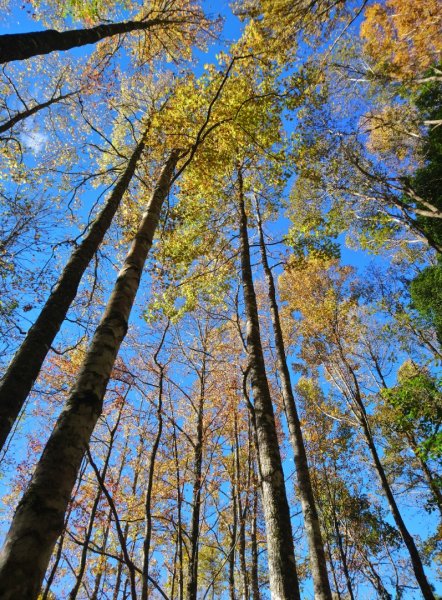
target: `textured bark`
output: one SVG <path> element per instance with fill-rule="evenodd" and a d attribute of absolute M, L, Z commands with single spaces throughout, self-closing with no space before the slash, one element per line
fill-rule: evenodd
<path fill-rule="evenodd" d="M 161 208 L 167 195 L 178 158 L 178 152 L 173 151 L 166 163 L 118 277 L 104 313 L 85 358 L 76 382 L 46 446 L 29 486 L 17 508 L 0 557 L 0 597 L 4 600 L 34 600 L 38 595 L 42 579 L 55 543 L 63 528 L 64 516 L 81 463 L 87 449 L 92 432 L 101 413 L 105 392 L 118 351 L 127 331 L 129 318 L 138 288 L 143 269 L 159 219 Z"/>
<path fill-rule="evenodd" d="M 98 25 L 92 28 L 69 30 L 62 32 L 55 30 L 47 30 L 34 32 L 0 35 L 0 64 L 16 60 L 28 59 L 34 56 L 46 54 L 56 51 L 64 51 L 73 48 L 96 43 L 105 38 L 127 33 L 146 30 L 158 26 L 172 24 L 172 20 L 157 18 L 143 21 L 131 21 Z"/>
<path fill-rule="evenodd" d="M 267 284 L 271 318 L 275 342 L 275 347 L 284 405 L 294 457 L 299 493 L 304 520 L 304 527 L 306 532 L 309 548 L 309 558 L 314 587 L 315 600 L 332 600 L 331 588 L 329 582 L 323 541 L 310 476 L 307 458 L 300 421 L 293 392 L 287 361 L 273 275 L 268 260 L 258 202 L 256 204 L 260 251 Z"/>
<path fill-rule="evenodd" d="M 203 416 L 205 397 L 205 393 L 206 361 L 203 357 L 200 379 L 200 392 L 197 410 L 197 435 L 194 447 L 194 467 L 193 498 L 192 507 L 191 530 L 189 538 L 190 550 L 189 555 L 188 578 L 186 600 L 197 600 L 198 584 L 198 566 L 199 544 L 201 501 L 202 477 L 203 439 Z"/>
<path fill-rule="evenodd" d="M 238 204 L 241 269 L 246 319 L 246 337 L 249 360 L 251 384 L 254 401 L 254 417 L 256 432 L 257 447 L 260 469 L 260 478 L 266 529 L 270 587 L 272 600 L 300 600 L 300 594 L 295 559 L 291 524 L 273 408 L 266 372 L 261 340 L 256 296 L 253 282 L 242 176 L 241 168 L 238 168 Z"/>
<path fill-rule="evenodd" d="M 133 153 L 123 173 L 117 182 L 105 205 L 93 223 L 85 237 L 74 251 L 35 322 L 30 329 L 0 383 L 0 448 L 3 448 L 9 434 L 29 394 L 52 344 L 76 295 L 81 279 L 110 226 L 123 197 L 134 175 L 137 164 L 141 157 L 145 144 L 143 136 Z"/>
<path fill-rule="evenodd" d="M 258 504 L 258 493 L 256 481 L 256 477 L 254 475 L 253 501 L 252 514 L 251 539 L 251 547 L 252 561 L 250 575 L 252 596 L 253 600 L 261 600 L 260 591 L 259 579 L 258 556 L 257 530 Z"/>

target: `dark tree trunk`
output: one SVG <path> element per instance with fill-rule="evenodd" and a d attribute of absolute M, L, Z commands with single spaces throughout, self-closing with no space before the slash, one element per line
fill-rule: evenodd
<path fill-rule="evenodd" d="M 81 279 L 110 226 L 123 197 L 134 175 L 136 167 L 144 149 L 145 144 L 144 136 L 133 152 L 124 172 L 119 179 L 104 207 L 77 248 L 73 252 L 58 281 L 33 325 L 30 329 L 0 383 L 0 449 L 3 447 L 40 371 L 43 363 L 76 295 Z"/>
<path fill-rule="evenodd" d="M 266 528 L 270 587 L 273 600 L 300 600 L 300 596 L 294 551 L 291 523 L 273 408 L 266 372 L 261 340 L 257 304 L 252 274 L 242 173 L 238 167 L 238 205 L 241 269 L 247 327 L 246 332 L 247 350 L 249 357 L 251 384 L 254 401 L 254 418 L 256 431 L 257 449 Z"/>
<path fill-rule="evenodd" d="M 48 107 L 55 103 L 72 96 L 79 92 L 72 92 L 70 93 L 53 97 L 47 101 L 36 105 L 30 108 L 18 113 L 13 117 L 4 123 L 0 124 L 0 134 L 6 132 L 19 122 Z"/>
<path fill-rule="evenodd" d="M 290 439 L 294 455 L 299 493 L 304 520 L 304 524 L 309 546 L 309 556 L 316 600 L 332 600 L 332 596 L 327 571 L 327 566 L 319 520 L 312 487 L 302 431 L 292 387 L 287 361 L 273 275 L 268 260 L 261 219 L 258 202 L 256 202 L 259 242 L 263 267 L 267 283 L 271 317 L 274 335 L 278 369 L 280 376 L 284 406 L 290 433 Z"/>
<path fill-rule="evenodd" d="M 173 423 L 172 436 L 173 434 L 173 444 L 175 468 L 177 495 L 177 550 L 179 566 L 178 575 L 179 600 L 183 600 L 184 596 L 183 550 L 183 540 L 182 517 L 182 501 L 183 496 L 181 486 L 180 466 L 178 456 L 177 436 L 176 433 L 175 423 Z"/>
<path fill-rule="evenodd" d="M 149 567 L 149 559 L 152 530 L 152 514 L 151 510 L 152 492 L 154 477 L 156 458 L 162 434 L 163 428 L 162 406 L 163 398 L 164 366 L 158 363 L 158 355 L 164 341 L 167 330 L 167 328 L 163 335 L 160 347 L 156 353 L 154 359 L 159 369 L 157 414 L 158 424 L 157 431 L 152 448 L 151 453 L 148 470 L 148 477 L 145 496 L 145 533 L 143 543 L 143 560 L 141 588 L 141 600 L 148 600 Z"/>
<path fill-rule="evenodd" d="M 231 488 L 232 492 L 231 497 L 232 525 L 230 532 L 230 548 L 228 560 L 229 566 L 228 574 L 229 596 L 230 600 L 236 600 L 235 579 L 235 557 L 236 553 L 235 551 L 237 539 L 237 489 L 234 475 L 232 472 Z"/>
<path fill-rule="evenodd" d="M 241 496 L 241 473 L 240 450 L 238 431 L 237 413 L 235 409 L 234 420 L 235 464 L 236 498 L 237 521 L 239 524 L 239 556 L 241 576 L 242 580 L 243 600 L 249 600 L 249 585 L 246 561 L 246 549 L 245 526 L 247 507 L 247 503 L 244 509 Z"/>
<path fill-rule="evenodd" d="M 415 575 L 423 596 L 427 600 L 435 600 L 435 596 L 427 579 L 421 559 L 413 538 L 410 534 L 403 520 L 382 465 L 369 428 L 365 411 L 363 407 L 364 412 L 361 423 L 365 438 L 371 454 L 382 488 L 387 500 L 396 525 L 400 532 L 403 540 L 408 551 Z"/>
<path fill-rule="evenodd" d="M 346 398 L 355 405 L 355 414 L 361 427 L 363 434 L 372 457 L 373 462 L 395 523 L 401 535 L 405 545 L 408 551 L 418 585 L 425 600 L 435 600 L 434 594 L 425 574 L 424 568 L 418 551 L 413 538 L 409 532 L 403 520 L 389 483 L 374 442 L 369 423 L 367 414 L 360 389 L 358 379 L 352 367 L 347 361 L 341 345 L 338 340 L 338 347 L 340 356 L 343 363 L 353 382 L 353 388 L 351 391 L 351 397 Z"/>
<path fill-rule="evenodd" d="M 0 35 L 0 64 L 16 60 L 28 59 L 34 56 L 46 54 L 56 51 L 64 51 L 73 48 L 96 43 L 108 37 L 138 31 L 147 30 L 156 26 L 167 25 L 174 21 L 157 18 L 143 21 L 131 21 L 98 25 L 94 27 L 60 32 L 56 30 L 47 30 L 34 32 Z"/>
<path fill-rule="evenodd" d="M 139 285 L 143 269 L 159 220 L 161 208 L 167 195 L 178 158 L 178 152 L 173 151 L 162 172 L 115 285 L 103 316 L 85 358 L 76 382 L 38 464 L 30 484 L 18 506 L 5 542 L 0 561 L 0 597 L 4 600 L 34 600 L 38 595 L 42 579 L 56 541 L 63 528 L 65 513 L 83 457 L 87 450 L 91 435 L 101 412 L 108 381 L 120 346 L 126 334 L 131 311 Z"/>
<path fill-rule="evenodd" d="M 91 508 L 80 559 L 80 563 L 78 572 L 76 575 L 76 581 L 69 595 L 69 600 L 76 600 L 83 578 L 86 568 L 88 550 L 95 523 L 95 519 L 102 496 L 102 491 L 100 486 L 98 486 L 98 490 Z M 108 444 L 108 448 L 101 472 L 101 477 L 104 482 L 105 480 L 113 448 L 115 438 L 121 418 L 124 402 L 122 402 L 116 422 L 111 431 Z"/>
<path fill-rule="evenodd" d="M 259 558 L 257 538 L 258 503 L 258 492 L 256 479 L 256 475 L 253 474 L 254 483 L 253 492 L 252 520 L 251 529 L 251 546 L 252 562 L 250 574 L 251 584 L 251 589 L 253 600 L 261 600 L 259 580 Z"/>
<path fill-rule="evenodd" d="M 200 393 L 197 410 L 197 432 L 196 441 L 194 447 L 194 471 L 193 494 L 191 526 L 191 530 L 189 538 L 190 547 L 189 556 L 187 591 L 186 596 L 187 600 L 197 600 L 198 584 L 198 566 L 199 544 L 201 501 L 202 475 L 203 441 L 203 416 L 205 397 L 205 393 L 206 363 L 204 354 L 202 367 L 200 375 Z"/>

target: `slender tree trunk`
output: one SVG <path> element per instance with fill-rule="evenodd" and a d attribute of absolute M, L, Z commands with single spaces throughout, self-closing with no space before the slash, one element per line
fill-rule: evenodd
<path fill-rule="evenodd" d="M 155 361 L 159 367 L 158 398 L 157 414 L 158 424 L 157 431 L 151 453 L 148 471 L 148 477 L 145 498 L 145 534 L 143 544 L 143 560 L 141 590 L 141 600 L 148 600 L 148 595 L 149 557 L 152 532 L 152 522 L 151 503 L 156 457 L 160 442 L 163 428 L 162 408 L 163 394 L 164 366 L 158 364 L 157 360 L 159 349 L 155 355 Z M 161 348 L 166 332 L 165 331 L 160 348 Z"/>
<path fill-rule="evenodd" d="M 353 386 L 348 386 L 349 393 L 346 400 L 355 407 L 354 413 L 359 423 L 368 447 L 385 496 L 396 525 L 401 535 L 409 554 L 415 576 L 423 596 L 425 600 L 435 600 L 435 596 L 427 579 L 421 559 L 413 538 L 409 532 L 403 520 L 386 475 L 374 442 L 367 414 L 361 392 L 357 376 L 352 366 L 348 361 L 341 343 L 340 339 L 336 339 L 336 344 L 338 348 L 340 358 L 344 366 L 353 383 Z"/>
<path fill-rule="evenodd" d="M 415 455 L 420 465 L 434 500 L 437 506 L 442 518 L 442 491 L 434 475 L 427 462 L 422 457 L 418 450 L 418 445 L 412 434 L 406 432 L 406 436 L 409 442 L 409 444 Z"/>
<path fill-rule="evenodd" d="M 253 600 L 261 600 L 259 581 L 259 558 L 257 538 L 258 501 L 258 493 L 256 476 L 254 473 L 253 480 L 254 478 L 253 495 L 252 517 L 251 532 L 251 547 L 252 561 L 250 574 L 251 584 L 251 588 Z"/>
<path fill-rule="evenodd" d="M 274 335 L 278 369 L 280 376 L 284 406 L 290 433 L 290 438 L 294 456 L 299 493 L 304 520 L 304 524 L 309 546 L 309 556 L 316 600 L 333 600 L 327 572 L 327 566 L 319 520 L 312 487 L 302 431 L 291 382 L 290 374 L 287 362 L 285 348 L 273 275 L 268 260 L 261 219 L 258 202 L 256 202 L 257 219 L 259 235 L 259 242 L 263 267 L 267 283 L 271 317 Z"/>
<path fill-rule="evenodd" d="M 363 411 L 363 415 L 360 420 L 364 435 L 372 457 L 381 485 L 389 506 L 396 525 L 400 532 L 403 540 L 408 551 L 415 575 L 423 596 L 427 600 L 435 600 L 435 596 L 427 579 L 421 559 L 413 538 L 409 532 L 403 520 L 387 478 L 374 443 L 368 423 L 366 413 L 361 400 L 361 404 Z"/>
<path fill-rule="evenodd" d="M 102 319 L 96 331 L 82 366 L 80 373 L 39 462 L 30 484 L 18 506 L 5 542 L 0 561 L 0 597 L 4 600 L 33 600 L 38 595 L 42 579 L 55 543 L 63 528 L 64 516 L 83 457 L 87 449 L 92 432 L 101 413 L 105 392 L 118 351 L 127 331 L 129 316 L 133 305 L 143 269 L 159 219 L 161 207 L 167 195 L 178 158 L 178 152 L 173 151 L 164 167 L 118 278 Z"/>
<path fill-rule="evenodd" d="M 240 450 L 238 431 L 237 413 L 235 409 L 234 416 L 234 434 L 235 450 L 234 454 L 235 464 L 236 500 L 237 520 L 239 524 L 239 551 L 240 569 L 242 581 L 243 596 L 243 600 L 249 600 L 249 585 L 246 561 L 246 550 L 245 527 L 246 512 L 247 506 L 243 510 L 241 494 L 241 473 Z"/>
<path fill-rule="evenodd" d="M 177 499 L 177 541 L 178 553 L 179 569 L 178 576 L 179 600 L 183 600 L 184 596 L 184 584 L 183 561 L 183 539 L 182 532 L 183 534 L 182 525 L 182 498 L 181 481 L 177 442 L 175 423 L 173 423 L 172 436 L 173 434 L 173 445 L 176 477 Z"/>
<path fill-rule="evenodd" d="M 74 299 L 75 299 L 80 281 L 90 262 L 101 243 L 112 222 L 113 218 L 132 179 L 145 146 L 144 136 L 136 147 L 123 173 L 116 184 L 107 202 L 82 241 L 72 254 L 36 321 L 30 329 L 0 383 L 0 448 L 2 448 L 30 392 L 44 361 Z"/>
<path fill-rule="evenodd" d="M 90 510 L 88 525 L 86 531 L 80 559 L 80 563 L 78 572 L 76 576 L 76 581 L 68 597 L 71 600 L 76 600 L 83 578 L 86 568 L 87 554 L 95 523 L 95 519 L 102 496 L 102 491 L 99 485 L 97 491 L 94 501 Z M 108 447 L 101 473 L 101 478 L 105 481 L 113 448 L 115 438 L 121 418 L 122 412 L 125 402 L 122 402 L 119 411 L 117 419 L 110 433 Z"/>
<path fill-rule="evenodd" d="M 70 93 L 50 98 L 48 101 L 38 104 L 32 107 L 18 113 L 13 117 L 4 123 L 0 124 L 0 134 L 5 132 L 12 128 L 15 125 L 25 119 L 57 102 L 61 101 L 78 93 L 79 92 L 72 92 Z"/>
<path fill-rule="evenodd" d="M 329 562 L 330 566 L 336 591 L 335 594 L 337 598 L 335 599 L 337 600 L 341 600 L 341 595 L 338 582 L 337 580 L 335 567 L 330 545 L 326 537 L 327 554 L 328 552 Z"/>
<path fill-rule="evenodd" d="M 339 522 L 335 512 L 333 508 L 333 524 L 335 532 L 335 536 L 340 556 L 345 579 L 350 600 L 355 600 L 351 579 L 348 567 L 346 554 L 343 545 L 342 541 L 342 537 L 339 526 Z"/>
<path fill-rule="evenodd" d="M 140 21 L 132 21 L 104 24 L 90 28 L 71 30 L 60 32 L 56 30 L 47 30 L 34 32 L 0 35 L 0 64 L 16 60 L 28 59 L 34 56 L 50 53 L 54 51 L 64 51 L 73 48 L 96 43 L 108 37 L 138 31 L 144 31 L 159 26 L 166 26 L 175 22 L 168 19 L 155 18 L 150 20 Z"/>
<path fill-rule="evenodd" d="M 364 553 L 364 554 L 361 553 L 363 560 L 367 566 L 369 574 L 366 575 L 376 591 L 380 600 L 392 600 L 392 596 L 385 587 L 380 576 L 376 570 L 372 562 L 368 556 Z"/>
<path fill-rule="evenodd" d="M 231 505 L 232 513 L 232 529 L 230 532 L 230 541 L 229 564 L 229 592 L 230 600 L 236 600 L 235 587 L 235 556 L 236 540 L 238 533 L 238 521 L 237 498 L 238 491 L 235 473 L 235 457 L 233 459 L 231 482 L 232 490 L 232 501 Z M 232 455 L 233 453 L 233 448 L 231 447 Z"/>
<path fill-rule="evenodd" d="M 270 588 L 273 600 L 300 600 L 300 596 L 294 551 L 291 523 L 273 408 L 266 372 L 261 340 L 256 296 L 253 282 L 245 205 L 242 171 L 238 167 L 238 206 L 241 267 L 244 301 L 247 325 L 246 330 L 247 350 L 249 357 L 251 384 L 254 400 L 254 414 L 265 520 L 266 527 Z"/>
<path fill-rule="evenodd" d="M 231 501 L 232 499 L 231 507 L 233 520 L 230 535 L 229 567 L 228 573 L 229 594 L 230 600 L 236 600 L 235 585 L 235 551 L 237 539 L 237 489 L 234 475 L 232 473 L 231 489 L 232 487 Z"/>
<path fill-rule="evenodd" d="M 193 494 L 189 560 L 187 590 L 186 600 L 197 600 L 198 582 L 198 565 L 200 522 L 201 504 L 202 472 L 203 444 L 203 420 L 205 396 L 206 360 L 203 354 L 203 361 L 200 377 L 200 392 L 197 413 L 197 435 L 194 447 L 194 473 Z"/>

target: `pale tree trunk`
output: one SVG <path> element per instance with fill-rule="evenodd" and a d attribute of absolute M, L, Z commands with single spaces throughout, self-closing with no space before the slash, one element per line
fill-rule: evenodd
<path fill-rule="evenodd" d="M 278 369 L 280 377 L 284 407 L 287 419 L 296 470 L 299 493 L 304 520 L 304 525 L 309 547 L 309 557 L 314 587 L 315 600 L 332 600 L 332 596 L 328 576 L 326 559 L 318 515 L 314 497 L 302 431 L 291 382 L 290 374 L 287 362 L 285 348 L 273 275 L 268 260 L 258 201 L 256 206 L 259 240 L 262 262 L 267 284 L 271 318 L 273 328 Z"/>
<path fill-rule="evenodd" d="M 266 372 L 261 340 L 257 304 L 252 273 L 246 214 L 242 170 L 238 167 L 238 205 L 241 269 L 246 319 L 246 338 L 250 369 L 251 385 L 254 401 L 254 418 L 256 433 L 258 461 L 260 469 L 260 479 L 266 528 L 270 589 L 273 600 L 300 600 L 300 596 L 294 551 L 291 523 L 273 408 Z"/>
<path fill-rule="evenodd" d="M 69 502 L 81 462 L 87 450 L 92 432 L 101 413 L 105 392 L 118 351 L 127 331 L 129 318 L 145 263 L 159 219 L 161 208 L 169 190 L 179 154 L 174 150 L 165 165 L 116 282 L 104 314 L 96 331 L 74 386 L 39 462 L 30 484 L 18 506 L 4 544 L 0 561 L 0 597 L 4 600 L 32 600 L 38 596 L 40 585 L 55 543 L 63 528 L 65 511 Z"/>
<path fill-rule="evenodd" d="M 91 226 L 87 234 L 72 254 L 57 282 L 36 320 L 30 329 L 0 383 L 0 448 L 2 448 L 30 392 L 45 359 L 73 301 L 75 299 L 80 281 L 110 226 L 125 193 L 134 175 L 145 146 L 145 134 L 136 147 L 123 173 L 117 182 L 105 205 Z"/>
<path fill-rule="evenodd" d="M 90 28 L 63 31 L 51 30 L 38 31 L 34 32 L 0 35 L 0 64 L 16 60 L 28 59 L 34 56 L 50 53 L 54 51 L 64 51 L 73 48 L 96 43 L 106 38 L 136 31 L 145 31 L 160 26 L 166 26 L 175 22 L 165 18 L 156 18 L 151 20 L 137 21 L 132 21 L 103 24 Z"/>

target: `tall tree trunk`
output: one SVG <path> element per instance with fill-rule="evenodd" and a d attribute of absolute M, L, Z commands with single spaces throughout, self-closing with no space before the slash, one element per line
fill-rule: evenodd
<path fill-rule="evenodd" d="M 252 513 L 251 536 L 251 547 L 252 561 L 250 573 L 251 584 L 251 588 L 253 600 L 261 600 L 259 581 L 259 558 L 257 538 L 258 503 L 258 489 L 255 472 L 253 475 L 253 500 Z"/>
<path fill-rule="evenodd" d="M 355 600 L 352 583 L 348 566 L 347 561 L 347 557 L 343 546 L 342 539 L 342 535 L 340 531 L 338 519 L 335 512 L 333 507 L 333 523 L 335 534 L 336 541 L 338 548 L 342 566 L 349 596 L 351 600 Z"/>
<path fill-rule="evenodd" d="M 418 551 L 413 538 L 409 532 L 403 520 L 389 483 L 374 442 L 369 423 L 367 414 L 360 389 L 358 379 L 352 367 L 347 360 L 341 344 L 338 339 L 338 344 L 339 354 L 353 383 L 353 388 L 348 388 L 351 392 L 351 397 L 346 398 L 355 406 L 355 414 L 361 427 L 366 442 L 368 447 L 385 496 L 394 520 L 408 551 L 417 582 L 425 600 L 435 600 L 434 594 L 425 574 L 424 568 Z"/>
<path fill-rule="evenodd" d="M 0 557 L 0 597 L 4 600 L 34 599 L 38 595 L 42 579 L 55 543 L 63 528 L 64 516 L 75 482 L 82 459 L 87 449 L 92 432 L 101 413 L 105 392 L 118 351 L 127 331 L 129 318 L 145 263 L 159 219 L 161 208 L 168 192 L 179 154 L 173 151 L 164 167 L 115 285 L 104 314 L 94 336 L 64 410 L 60 416 L 38 464 L 30 484 L 17 508 Z"/>
<path fill-rule="evenodd" d="M 57 282 L 34 324 L 30 329 L 0 383 L 0 449 L 3 447 L 12 428 L 37 377 L 48 352 L 64 320 L 72 302 L 75 299 L 80 281 L 90 262 L 101 243 L 112 222 L 113 218 L 132 179 L 145 146 L 145 134 L 136 147 L 123 173 L 116 184 L 104 207 L 95 220 L 84 238 L 72 254 Z"/>
<path fill-rule="evenodd" d="M 229 596 L 230 600 L 236 600 L 235 585 L 235 551 L 237 539 L 237 488 L 234 473 L 232 473 L 231 486 L 231 509 L 233 521 L 232 522 L 232 529 L 228 528 L 230 532 L 230 549 L 228 559 L 229 568 L 228 570 L 228 574 Z"/>
<path fill-rule="evenodd" d="M 238 172 L 238 210 L 242 282 L 247 326 L 246 331 L 247 350 L 249 357 L 251 384 L 254 400 L 254 415 L 262 492 L 266 529 L 270 587 L 273 600 L 300 600 L 300 596 L 294 551 L 291 523 L 273 408 L 265 367 L 260 331 L 257 304 L 251 265 L 242 171 L 240 166 Z"/>
<path fill-rule="evenodd" d="M 417 442 L 411 433 L 406 433 L 409 444 L 415 455 L 420 465 L 429 488 L 433 497 L 434 501 L 438 508 L 442 518 L 442 491 L 437 479 L 428 464 L 419 451 Z"/>
<path fill-rule="evenodd" d="M 423 596 L 427 600 L 435 600 L 435 596 L 427 579 L 421 559 L 413 538 L 409 532 L 403 520 L 390 486 L 372 437 L 364 407 L 363 406 L 364 415 L 360 420 L 364 435 L 372 457 L 381 485 L 389 506 L 396 525 L 399 530 L 409 554 L 415 575 Z"/>
<path fill-rule="evenodd" d="M 287 419 L 296 470 L 299 493 L 304 520 L 304 525 L 309 546 L 309 557 L 314 587 L 315 600 L 333 600 L 327 572 L 327 566 L 319 520 L 313 492 L 301 426 L 292 387 L 289 369 L 288 367 L 273 275 L 268 260 L 258 201 L 256 201 L 257 220 L 259 235 L 259 241 L 262 263 L 267 283 L 271 317 L 274 335 L 278 370 L 279 370 L 285 412 Z"/>
<path fill-rule="evenodd" d="M 183 540 L 182 517 L 182 505 L 183 497 L 181 485 L 180 467 L 179 463 L 176 430 L 174 421 L 173 423 L 172 433 L 173 439 L 173 447 L 176 479 L 177 499 L 177 548 L 179 567 L 178 576 L 179 600 L 183 600 L 184 596 L 183 550 Z"/>
<path fill-rule="evenodd" d="M 189 538 L 190 547 L 189 558 L 187 590 L 186 600 L 197 600 L 198 582 L 198 566 L 199 544 L 201 501 L 202 477 L 203 439 L 203 420 L 205 396 L 206 360 L 204 354 L 203 356 L 200 377 L 200 392 L 197 410 L 197 435 L 194 447 L 194 458 L 193 467 L 194 473 L 191 530 Z"/>
<path fill-rule="evenodd" d="M 139 21 L 132 21 L 104 24 L 89 28 L 70 30 L 60 32 L 56 30 L 48 30 L 33 32 L 0 35 L 0 64 L 16 60 L 21 60 L 57 51 L 64 51 L 73 48 L 96 43 L 105 38 L 136 31 L 144 31 L 159 26 L 173 24 L 174 20 L 156 18 L 151 20 Z"/>
<path fill-rule="evenodd" d="M 249 585 L 246 561 L 246 550 L 245 527 L 246 514 L 247 510 L 247 504 L 243 509 L 241 494 L 242 487 L 241 480 L 240 443 L 239 445 L 238 424 L 237 413 L 235 408 L 234 417 L 234 438 L 235 446 L 234 459 L 235 463 L 234 467 L 236 486 L 236 500 L 237 520 L 239 524 L 239 555 L 241 576 L 242 580 L 243 600 L 249 600 Z"/>
<path fill-rule="evenodd" d="M 95 519 L 102 496 L 102 491 L 99 485 L 97 491 L 94 501 L 90 510 L 89 519 L 85 534 L 80 560 L 79 570 L 76 576 L 76 581 L 71 591 L 68 596 L 69 600 L 76 600 L 83 578 L 86 568 L 87 554 L 95 523 Z M 117 419 L 110 433 L 107 451 L 101 473 L 101 478 L 105 481 L 113 448 L 115 438 L 120 422 L 123 409 L 125 404 L 125 400 L 127 396 L 128 390 L 120 407 Z"/>
<path fill-rule="evenodd" d="M 161 344 L 155 355 L 154 359 L 156 364 L 159 369 L 157 414 L 158 424 L 157 431 L 151 452 L 148 471 L 148 477 L 145 496 L 145 533 L 143 543 L 143 559 L 141 589 L 141 600 L 148 600 L 149 566 L 149 557 L 152 532 L 152 521 L 151 504 L 155 467 L 156 457 L 160 442 L 163 428 L 162 406 L 163 398 L 164 368 L 158 361 L 158 356 L 165 338 L 167 331 L 167 327 L 162 338 Z"/>

